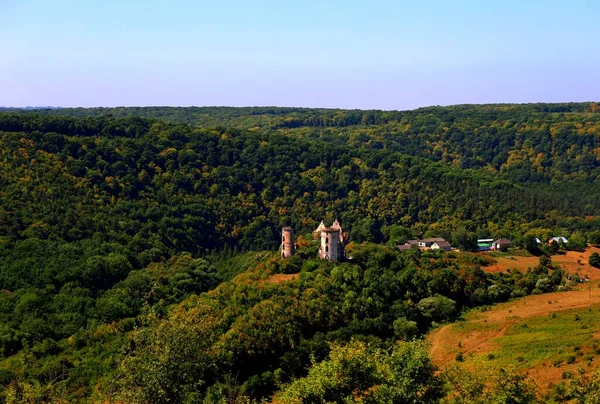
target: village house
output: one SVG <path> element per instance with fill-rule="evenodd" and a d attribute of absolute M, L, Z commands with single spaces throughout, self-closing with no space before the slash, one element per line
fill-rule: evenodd
<path fill-rule="evenodd" d="M 422 248 L 429 248 L 435 243 L 442 242 L 446 242 L 446 240 L 442 238 L 424 238 L 426 239 L 419 240 L 418 245 Z"/>
<path fill-rule="evenodd" d="M 562 244 L 567 244 L 568 242 L 568 240 L 564 237 L 561 236 L 557 237 L 552 237 L 548 242 L 548 244 L 553 244 L 551 243 L 555 241 L 559 244 L 564 243 Z"/>
<path fill-rule="evenodd" d="M 417 240 L 408 240 L 405 244 L 396 246 L 399 250 L 404 251 L 409 250 L 412 248 L 419 248 L 419 241 Z"/>
<path fill-rule="evenodd" d="M 477 250 L 480 251 L 488 251 L 492 249 L 492 244 L 494 240 L 492 239 L 478 239 L 477 242 Z"/>
<path fill-rule="evenodd" d="M 437 250 L 448 251 L 452 250 L 452 247 L 449 242 L 445 241 L 438 241 L 433 243 L 430 248 L 432 250 Z"/>
<path fill-rule="evenodd" d="M 508 249 L 511 245 L 511 241 L 509 239 L 505 238 L 501 238 L 497 240 L 495 240 L 492 244 L 492 250 L 504 250 Z"/>

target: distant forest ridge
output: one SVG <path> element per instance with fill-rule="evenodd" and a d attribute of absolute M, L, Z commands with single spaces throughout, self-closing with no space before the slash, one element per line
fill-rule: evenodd
<path fill-rule="evenodd" d="M 16 112 L 33 113 L 80 117 L 110 115 L 116 117 L 124 117 L 135 116 L 161 119 L 181 123 L 187 123 L 201 126 L 222 124 L 226 126 L 247 127 L 252 123 L 261 126 L 289 127 L 306 126 L 345 126 L 381 124 L 400 121 L 406 117 L 425 114 L 437 115 L 443 118 L 446 114 L 483 117 L 490 119 L 503 119 L 516 114 L 583 113 L 600 113 L 600 106 L 595 102 L 578 102 L 576 103 L 539 103 L 517 104 L 463 104 L 448 106 L 431 106 L 402 111 L 290 107 L 233 107 L 221 106 L 187 107 L 154 106 L 142 107 L 104 107 L 82 108 L 38 107 L 16 108 L 1 107 L 1 110 Z M 252 117 L 252 120 L 239 119 L 243 117 Z M 283 123 L 278 121 L 282 118 L 286 118 Z"/>
<path fill-rule="evenodd" d="M 52 124 L 65 127 L 60 133 L 74 135 L 83 121 L 72 123 L 71 118 L 96 118 L 100 121 L 87 121 L 86 127 L 96 130 L 105 123 L 112 128 L 115 118 L 145 118 L 147 126 L 158 121 L 207 128 L 236 129 L 266 132 L 274 131 L 302 139 L 316 140 L 362 148 L 391 150 L 454 165 L 464 169 L 475 168 L 506 175 L 511 182 L 540 183 L 567 181 L 575 179 L 593 182 L 597 179 L 596 171 L 600 147 L 600 106 L 592 101 L 587 103 L 458 105 L 446 107 L 429 107 L 408 111 L 393 111 L 258 107 L 134 107 L 112 108 L 77 108 L 26 110 L 10 110 L 13 114 L 30 117 L 12 120 L 21 122 L 4 130 L 16 130 L 20 124 L 25 129 L 33 116 L 46 115 L 58 118 Z M 60 117 L 69 118 L 61 123 Z"/>
<path fill-rule="evenodd" d="M 198 252 L 230 246 L 246 250 L 276 248 L 278 227 L 289 224 L 302 231 L 312 229 L 320 219 L 339 217 L 357 241 L 388 241 L 391 225 L 411 226 L 417 234 L 432 232 L 444 235 L 454 228 L 463 227 L 470 233 L 485 236 L 491 233 L 519 238 L 530 227 L 561 228 L 568 232 L 593 230 L 600 211 L 600 114 L 531 112 L 532 105 L 519 106 L 495 106 L 505 117 L 485 115 L 486 105 L 430 109 L 436 114 L 414 111 L 394 123 L 331 127 L 260 127 L 260 115 L 230 115 L 244 109 L 218 108 L 206 116 L 219 122 L 235 119 L 246 120 L 250 129 L 221 125 L 201 127 L 133 115 L 136 109 L 122 108 L 125 118 L 107 114 L 100 116 L 62 116 L 70 111 L 94 115 L 98 109 L 59 110 L 0 114 L 0 131 L 3 157 L 0 220 L 1 235 L 16 239 L 35 237 L 57 237 L 71 241 L 98 236 L 110 241 L 119 240 L 124 229 L 128 236 L 147 241 L 152 237 L 156 248 L 174 254 L 183 251 Z M 143 111 L 174 112 L 180 120 L 195 120 L 192 108 L 150 108 Z M 306 119 L 327 119 L 314 110 L 299 110 L 308 113 Z M 354 111 L 325 111 L 329 114 L 351 117 Z M 478 110 L 480 114 L 463 112 L 460 108 Z"/>

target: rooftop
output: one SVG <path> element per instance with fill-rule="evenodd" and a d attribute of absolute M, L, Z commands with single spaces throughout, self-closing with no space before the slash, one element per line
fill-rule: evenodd
<path fill-rule="evenodd" d="M 448 242 L 444 240 L 445 241 L 438 241 L 434 243 L 439 247 L 451 247 L 451 244 Z"/>
<path fill-rule="evenodd" d="M 419 241 L 429 243 L 439 242 L 443 242 L 447 241 L 443 238 L 439 238 L 440 237 L 436 238 L 426 238 Z"/>
<path fill-rule="evenodd" d="M 328 227 L 326 227 L 320 230 L 323 232 L 330 233 L 336 233 L 340 231 L 340 229 Z"/>

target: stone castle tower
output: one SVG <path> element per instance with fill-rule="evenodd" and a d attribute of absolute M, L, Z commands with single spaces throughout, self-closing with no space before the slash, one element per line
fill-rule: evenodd
<path fill-rule="evenodd" d="M 282 228 L 282 247 L 281 254 L 282 258 L 287 258 L 294 254 L 294 231 L 292 227 L 287 226 Z"/>
<path fill-rule="evenodd" d="M 322 221 L 315 231 L 314 234 L 316 238 L 320 237 L 321 241 L 321 244 L 319 248 L 319 258 L 324 259 L 335 261 L 342 259 L 345 255 L 345 251 L 344 247 L 347 240 L 347 236 L 343 231 L 337 219 L 336 219 L 331 227 L 326 227 Z"/>

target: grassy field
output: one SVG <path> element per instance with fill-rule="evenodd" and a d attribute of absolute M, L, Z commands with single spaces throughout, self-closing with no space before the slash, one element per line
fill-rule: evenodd
<path fill-rule="evenodd" d="M 523 363 L 529 366 L 538 366 L 548 361 L 557 367 L 564 363 L 571 363 L 580 362 L 582 358 L 591 363 L 594 356 L 599 353 L 598 341 L 595 337 L 600 330 L 600 324 L 597 320 L 600 316 L 600 304 L 586 309 L 574 309 L 553 313 L 546 316 L 533 317 L 516 323 L 510 326 L 503 335 L 499 336 L 496 340 L 495 360 L 504 366 L 516 363 Z"/>
<path fill-rule="evenodd" d="M 527 371 L 539 387 L 543 390 L 560 381 L 567 370 L 572 372 L 581 367 L 588 371 L 596 370 L 600 364 L 600 292 L 596 282 L 590 282 L 573 291 L 530 296 L 495 306 L 488 310 L 474 310 L 464 316 L 464 320 L 438 328 L 428 335 L 428 339 L 431 344 L 431 355 L 435 363 L 442 368 L 457 362 L 457 355 L 462 356 L 461 365 L 471 369 L 494 367 L 498 368 L 515 367 L 520 370 Z"/>
<path fill-rule="evenodd" d="M 596 252 L 600 253 L 600 248 L 594 247 L 588 247 L 584 252 L 572 251 L 568 251 L 551 257 L 554 264 L 560 266 L 572 275 L 578 274 L 591 280 L 600 280 L 600 269 L 591 267 L 588 263 L 589 258 L 592 253 Z M 488 272 L 504 272 L 510 269 L 516 269 L 520 271 L 525 271 L 536 266 L 539 262 L 539 258 L 520 250 L 509 250 L 509 252 L 493 252 L 477 253 L 480 255 L 490 257 L 496 262 L 491 265 L 481 268 Z"/>

